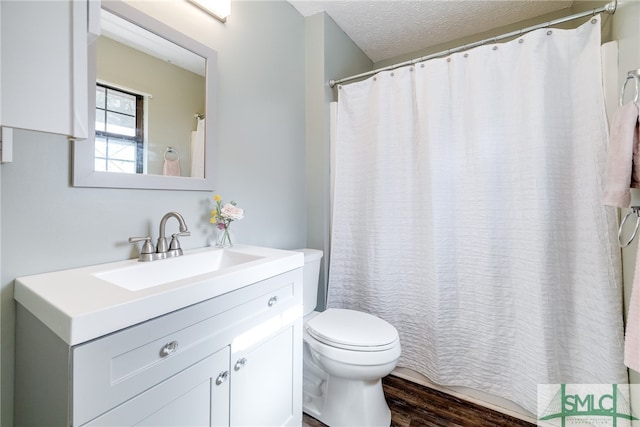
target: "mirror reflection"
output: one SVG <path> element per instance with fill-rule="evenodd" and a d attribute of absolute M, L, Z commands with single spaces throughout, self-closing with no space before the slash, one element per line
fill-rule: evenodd
<path fill-rule="evenodd" d="M 95 171 L 204 178 L 204 166 L 206 85 L 206 59 L 103 9 L 101 13 L 101 26 L 102 34 L 97 41 L 95 133 Z"/>

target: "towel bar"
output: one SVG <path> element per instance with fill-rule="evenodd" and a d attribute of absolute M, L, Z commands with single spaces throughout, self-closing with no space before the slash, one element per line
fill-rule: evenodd
<path fill-rule="evenodd" d="M 636 235 L 638 231 L 640 224 L 640 206 L 632 206 L 630 211 L 626 214 L 620 224 L 618 232 L 618 241 L 621 248 L 627 247 L 632 242 Z M 624 243 L 622 241 L 623 226 L 627 220 L 632 214 L 636 214 L 636 221 L 635 225 L 634 230 L 629 239 Z"/>
<path fill-rule="evenodd" d="M 178 151 L 174 148 L 170 146 L 168 146 L 165 151 L 164 155 L 164 159 L 167 160 L 173 161 L 174 160 L 179 160 L 180 156 Z"/>

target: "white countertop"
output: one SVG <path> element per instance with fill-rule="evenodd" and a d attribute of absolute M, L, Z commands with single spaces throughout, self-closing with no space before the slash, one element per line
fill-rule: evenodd
<path fill-rule="evenodd" d="M 137 259 L 22 277 L 15 279 L 14 298 L 69 345 L 75 345 L 220 295 L 303 266 L 304 262 L 303 252 L 299 252 L 243 245 L 236 245 L 231 248 L 205 248 L 185 251 L 183 256 L 210 251 L 232 251 L 261 257 L 256 260 L 183 279 L 177 280 L 141 290 L 131 291 L 99 278 L 95 275 L 107 271 L 137 266 Z M 169 260 L 151 261 L 143 264 L 163 263 Z"/>

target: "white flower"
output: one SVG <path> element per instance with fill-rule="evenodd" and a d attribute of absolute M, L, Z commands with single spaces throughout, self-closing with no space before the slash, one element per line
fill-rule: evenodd
<path fill-rule="evenodd" d="M 243 209 L 237 207 L 230 203 L 226 203 L 222 208 L 220 213 L 223 218 L 231 220 L 239 220 L 243 219 L 244 211 Z"/>

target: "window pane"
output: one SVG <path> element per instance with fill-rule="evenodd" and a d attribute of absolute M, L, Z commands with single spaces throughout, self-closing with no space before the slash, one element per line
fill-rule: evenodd
<path fill-rule="evenodd" d="M 138 167 L 138 145 L 142 143 L 137 139 L 142 137 L 142 129 L 137 129 L 138 120 L 137 115 L 137 108 L 141 108 L 142 97 L 125 93 L 107 86 L 98 85 L 96 87 L 96 124 L 95 160 L 94 171 L 100 171 L 134 173 Z"/>
<path fill-rule="evenodd" d="M 95 118 L 96 118 L 95 123 L 95 130 L 98 131 L 103 131 L 103 133 L 106 129 L 105 124 L 105 111 L 102 109 L 97 108 Z"/>
<path fill-rule="evenodd" d="M 135 162 L 131 162 L 114 160 L 110 160 L 108 163 L 108 171 L 111 172 L 134 173 L 136 173 L 136 167 Z"/>
<path fill-rule="evenodd" d="M 107 110 L 135 116 L 136 112 L 136 96 L 112 90 L 107 90 Z"/>
<path fill-rule="evenodd" d="M 104 109 L 106 104 L 106 101 L 105 88 L 101 86 L 97 86 L 96 89 L 96 106 Z"/>
<path fill-rule="evenodd" d="M 105 137 L 96 135 L 94 171 L 100 171 L 136 173 L 136 151 L 137 143 L 131 140 Z"/>
<path fill-rule="evenodd" d="M 106 138 L 96 135 L 95 144 L 95 157 L 98 158 L 106 158 L 107 154 L 107 142 Z"/>
<path fill-rule="evenodd" d="M 125 115 L 111 112 L 107 112 L 107 117 L 106 132 L 129 136 L 136 136 L 136 127 L 135 118 L 130 116 Z"/>
<path fill-rule="evenodd" d="M 135 162 L 136 156 L 136 143 L 127 140 L 109 139 L 109 159 L 124 160 L 136 163 Z"/>
<path fill-rule="evenodd" d="M 95 159 L 94 167 L 94 171 L 101 172 L 106 172 L 107 170 L 106 159 L 97 157 Z"/>

